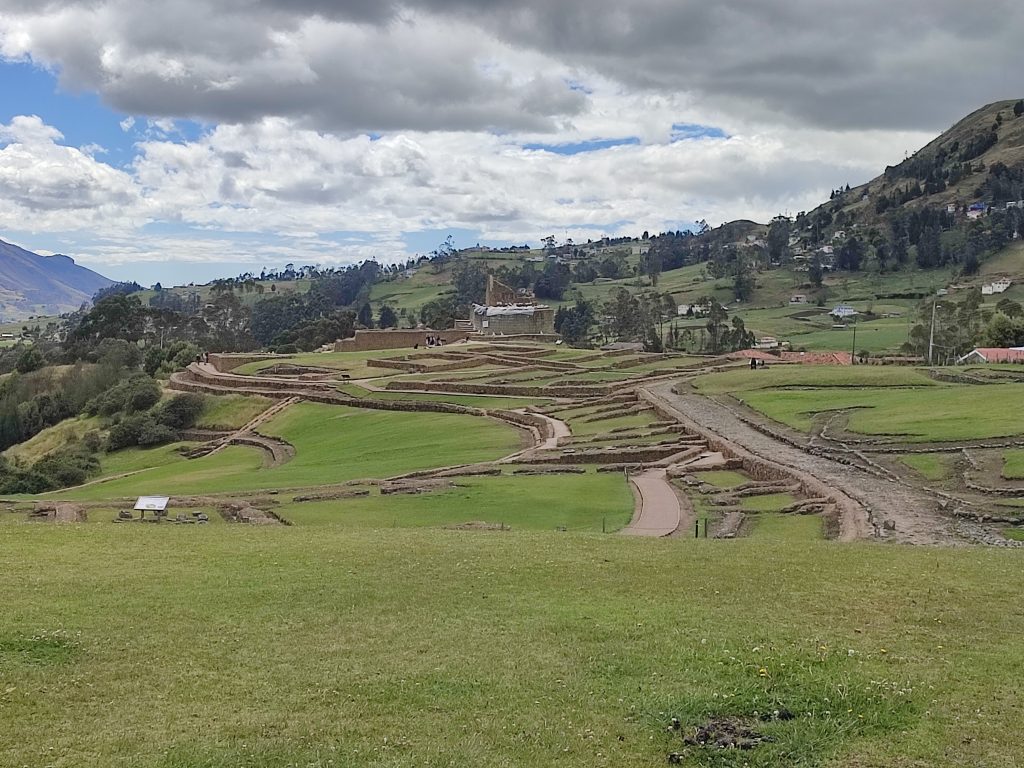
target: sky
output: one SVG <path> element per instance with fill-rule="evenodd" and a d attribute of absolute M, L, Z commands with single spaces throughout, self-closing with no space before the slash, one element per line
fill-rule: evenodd
<path fill-rule="evenodd" d="M 0 0 L 0 238 L 42 253 L 61 252 L 115 279 L 182 284 L 292 263 L 340 265 L 372 258 L 388 263 L 431 251 L 451 233 L 457 246 L 537 243 L 549 234 L 575 241 L 687 228 L 702 218 L 713 225 L 739 218 L 760 220 L 813 208 L 839 185 L 863 183 L 914 151 L 969 112 L 993 100 L 1024 97 L 1024 3 L 1000 0 L 980 4 L 937 0 L 757 0 L 409 0 Z"/>

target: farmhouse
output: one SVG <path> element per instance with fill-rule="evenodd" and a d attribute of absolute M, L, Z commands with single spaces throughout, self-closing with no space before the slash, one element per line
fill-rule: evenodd
<path fill-rule="evenodd" d="M 957 360 L 958 365 L 974 363 L 988 364 L 993 363 L 1024 363 L 1024 347 L 1016 348 L 976 348 Z"/>
<path fill-rule="evenodd" d="M 791 304 L 807 304 L 807 296 L 803 294 L 795 294 L 790 297 L 789 302 Z"/>
<path fill-rule="evenodd" d="M 1008 278 L 1003 278 L 992 283 L 983 285 L 982 288 L 982 294 L 987 295 L 1000 294 L 1006 291 L 1012 285 L 1012 281 Z"/>

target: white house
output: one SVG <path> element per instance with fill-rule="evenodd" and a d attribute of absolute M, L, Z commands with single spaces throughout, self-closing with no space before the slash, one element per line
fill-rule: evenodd
<path fill-rule="evenodd" d="M 795 294 L 790 297 L 789 302 L 791 305 L 796 304 L 807 304 L 807 296 L 803 294 Z"/>
<path fill-rule="evenodd" d="M 1000 294 L 1006 291 L 1012 285 L 1012 281 L 1008 278 L 1001 278 L 1001 279 L 982 286 L 982 295 L 989 295 Z"/>

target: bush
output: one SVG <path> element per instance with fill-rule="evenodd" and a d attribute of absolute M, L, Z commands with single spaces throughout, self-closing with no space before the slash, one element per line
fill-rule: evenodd
<path fill-rule="evenodd" d="M 157 422 L 172 429 L 181 430 L 194 426 L 205 407 L 206 403 L 205 399 L 202 395 L 193 393 L 185 393 L 177 395 L 160 405 L 156 410 L 155 417 Z"/>
<path fill-rule="evenodd" d="M 124 418 L 110 429 L 107 444 L 107 451 L 112 452 L 124 448 L 139 445 L 139 438 L 144 428 L 153 421 L 151 416 L 141 414 L 137 414 Z"/>
<path fill-rule="evenodd" d="M 167 426 L 154 421 L 146 421 L 143 425 L 139 433 L 137 442 L 139 446 L 149 447 L 166 444 L 177 440 L 177 434 L 174 430 Z"/>
<path fill-rule="evenodd" d="M 36 348 L 32 347 L 23 352 L 18 359 L 16 365 L 16 370 L 20 373 L 29 373 L 40 369 L 45 363 L 43 356 Z"/>
<path fill-rule="evenodd" d="M 135 413 L 147 410 L 155 405 L 161 399 L 161 390 L 159 384 L 151 377 L 139 374 L 118 383 L 86 404 L 85 411 L 90 415 L 112 416 L 118 413 Z"/>

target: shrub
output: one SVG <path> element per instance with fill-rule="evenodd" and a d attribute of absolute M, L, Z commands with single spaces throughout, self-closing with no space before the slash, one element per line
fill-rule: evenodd
<path fill-rule="evenodd" d="M 155 418 L 158 423 L 175 430 L 186 429 L 193 427 L 205 408 L 206 401 L 202 395 L 194 393 L 183 393 L 175 396 L 162 404 L 156 409 Z"/>

